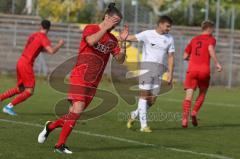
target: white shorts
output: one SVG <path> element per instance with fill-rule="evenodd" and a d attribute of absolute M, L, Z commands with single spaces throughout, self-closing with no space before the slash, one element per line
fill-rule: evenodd
<path fill-rule="evenodd" d="M 163 65 L 159 64 L 160 65 L 152 64 L 154 65 L 145 64 L 143 65 L 141 65 L 141 72 L 139 78 L 139 89 L 145 90 L 149 90 L 153 92 L 151 93 L 156 96 L 159 95 L 162 81 L 162 77 L 164 70 L 164 69 Z"/>

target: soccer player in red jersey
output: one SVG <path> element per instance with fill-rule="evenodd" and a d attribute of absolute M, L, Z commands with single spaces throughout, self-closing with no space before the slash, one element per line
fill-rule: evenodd
<path fill-rule="evenodd" d="M 35 60 L 40 53 L 43 50 L 50 54 L 53 54 L 57 52 L 64 43 L 64 41 L 60 39 L 58 43 L 55 48 L 51 47 L 51 43 L 47 36 L 48 31 L 49 31 L 51 26 L 51 22 L 47 20 L 43 20 L 41 23 L 39 31 L 30 35 L 28 39 L 23 52 L 20 58 L 17 63 L 16 70 L 17 68 L 17 87 L 12 88 L 1 94 L 0 95 L 0 102 L 4 100 L 13 96 L 17 95 L 10 103 L 3 108 L 3 112 L 8 114 L 11 115 L 18 115 L 14 112 L 13 107 L 29 98 L 33 93 L 34 92 L 35 82 L 35 78 L 33 69 L 33 65 Z"/>
<path fill-rule="evenodd" d="M 186 95 L 182 105 L 183 109 L 182 122 L 182 127 L 187 129 L 188 125 L 188 119 L 190 111 L 193 95 L 197 87 L 199 88 L 199 94 L 197 98 L 191 113 L 192 122 L 193 126 L 197 126 L 198 124 L 197 118 L 197 114 L 201 107 L 203 103 L 209 86 L 210 78 L 210 59 L 212 58 L 217 69 L 217 71 L 222 72 L 222 67 L 220 64 L 216 55 L 215 49 L 216 41 L 212 34 L 214 30 L 214 23 L 208 20 L 202 22 L 202 34 L 193 38 L 186 48 L 183 56 L 184 60 L 189 60 L 188 71 L 187 69 L 185 83 L 184 88 L 185 86 Z"/>
<path fill-rule="evenodd" d="M 121 12 L 116 8 L 114 3 L 110 3 L 105 13 L 103 20 L 100 24 L 93 24 L 87 25 L 83 31 L 82 36 L 77 63 L 75 67 L 72 70 L 70 77 L 70 87 L 69 91 L 68 98 L 72 105 L 69 110 L 69 113 L 52 122 L 47 122 L 43 130 L 38 137 L 38 142 L 43 143 L 45 142 L 50 132 L 59 127 L 63 128 L 62 129 L 58 141 L 55 146 L 55 152 L 63 153 L 67 154 L 71 154 L 72 152 L 69 148 L 65 146 L 66 141 L 71 132 L 75 125 L 81 114 L 88 106 L 92 100 L 95 94 L 98 85 L 101 79 L 106 65 L 109 59 L 111 53 L 119 63 L 123 63 L 125 59 L 126 55 L 126 48 L 121 49 L 115 36 L 110 33 L 112 29 L 116 27 L 120 22 L 122 18 Z M 120 34 L 120 39 L 125 40 L 128 35 L 128 28 L 126 25 L 124 29 Z"/>

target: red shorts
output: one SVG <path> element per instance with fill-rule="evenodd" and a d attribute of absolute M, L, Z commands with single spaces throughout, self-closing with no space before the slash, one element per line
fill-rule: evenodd
<path fill-rule="evenodd" d="M 35 78 L 34 74 L 33 67 L 32 65 L 25 62 L 26 61 L 19 60 L 17 64 L 16 71 L 17 69 L 17 85 L 20 86 L 24 86 L 26 88 L 34 88 L 35 86 Z"/>
<path fill-rule="evenodd" d="M 72 102 L 72 103 L 80 101 L 85 103 L 85 108 L 90 104 L 93 99 L 95 95 L 96 91 L 97 88 L 88 84 L 87 84 L 77 76 L 72 76 L 71 75 L 69 84 L 70 84 L 68 95 L 68 100 Z"/>
<path fill-rule="evenodd" d="M 184 86 L 185 90 L 188 89 L 194 89 L 194 91 L 197 87 L 202 88 L 207 88 L 209 87 L 210 79 L 210 73 L 208 72 L 191 71 L 190 72 L 189 70 L 186 74 L 185 84 Z"/>

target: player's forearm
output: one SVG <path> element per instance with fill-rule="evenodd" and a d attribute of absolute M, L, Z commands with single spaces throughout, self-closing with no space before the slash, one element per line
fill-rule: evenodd
<path fill-rule="evenodd" d="M 183 60 L 189 60 L 189 54 L 185 52 L 184 52 L 183 56 Z"/>
<path fill-rule="evenodd" d="M 217 57 L 215 51 L 214 53 L 210 53 L 210 55 L 216 65 L 217 63 L 218 65 L 219 61 Z"/>
<path fill-rule="evenodd" d="M 59 44 L 57 46 L 53 48 L 52 54 L 55 54 L 57 51 L 58 53 L 58 51 L 61 47 L 63 45 Z"/>
<path fill-rule="evenodd" d="M 135 35 L 128 35 L 127 39 L 126 40 L 126 41 L 137 42 L 138 41 Z"/>
<path fill-rule="evenodd" d="M 100 42 L 100 40 L 107 31 L 106 29 L 102 29 L 96 33 L 91 35 L 87 37 L 86 36 L 86 40 L 88 44 L 88 45 L 92 46 L 95 45 L 99 40 Z"/>
<path fill-rule="evenodd" d="M 46 47 L 45 50 L 48 54 L 54 54 L 61 48 L 63 44 L 61 43 L 57 44 L 53 49 L 51 46 Z"/>
<path fill-rule="evenodd" d="M 121 50 L 120 54 L 116 55 L 115 58 L 118 62 L 118 63 L 123 64 L 126 58 L 126 43 L 121 44 L 123 45 L 121 48 Z"/>
<path fill-rule="evenodd" d="M 173 75 L 174 69 L 174 55 L 169 55 L 168 60 L 168 71 L 171 76 Z"/>
<path fill-rule="evenodd" d="M 219 64 L 219 61 L 216 55 L 212 57 L 214 61 L 215 65 Z"/>
<path fill-rule="evenodd" d="M 217 63 L 218 64 L 219 64 L 219 60 L 218 59 L 214 48 L 212 47 L 211 46 L 209 50 L 210 56 L 213 60 L 216 66 Z"/>

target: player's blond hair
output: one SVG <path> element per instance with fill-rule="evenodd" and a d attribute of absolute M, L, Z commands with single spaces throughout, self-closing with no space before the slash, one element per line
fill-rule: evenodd
<path fill-rule="evenodd" d="M 201 26 L 202 30 L 205 30 L 209 28 L 214 28 L 214 24 L 215 25 L 213 21 L 209 20 L 206 20 L 202 22 Z"/>

